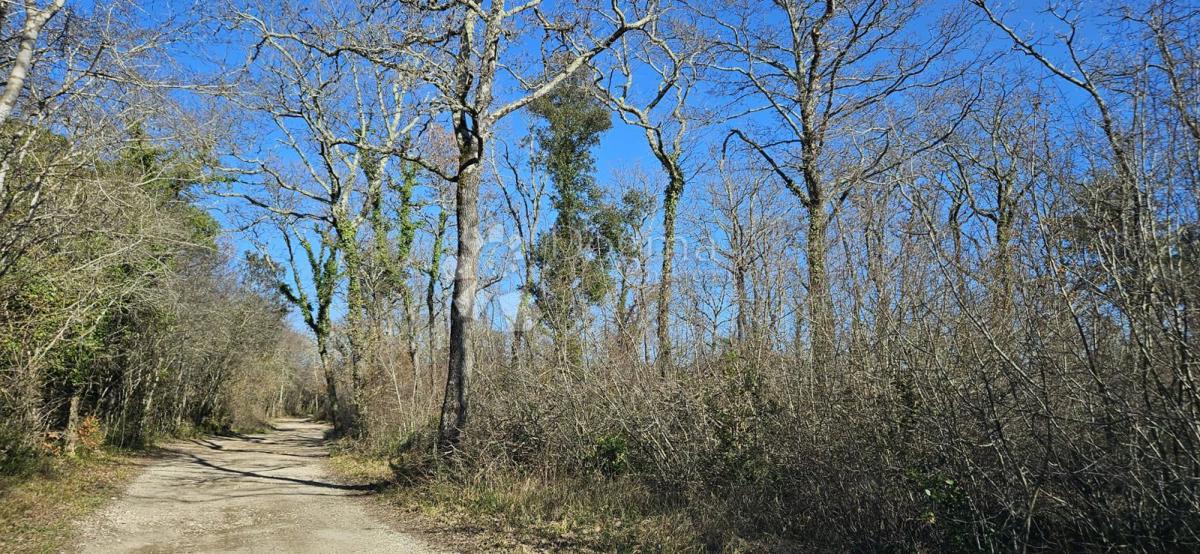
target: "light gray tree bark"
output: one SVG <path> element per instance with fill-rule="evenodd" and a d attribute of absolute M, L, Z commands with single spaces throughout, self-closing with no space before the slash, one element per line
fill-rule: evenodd
<path fill-rule="evenodd" d="M 17 53 L 10 68 L 3 92 L 0 96 L 0 125 L 7 121 L 14 109 L 25 84 L 34 56 L 39 35 L 46 24 L 65 5 L 65 0 L 54 0 L 44 8 L 39 8 L 35 0 L 24 0 L 25 20 L 22 27 Z"/>

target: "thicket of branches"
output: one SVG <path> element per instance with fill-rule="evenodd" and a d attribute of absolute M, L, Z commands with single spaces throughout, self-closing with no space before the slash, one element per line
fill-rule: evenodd
<path fill-rule="evenodd" d="M 14 384 L 5 421 L 39 414 L 55 427 L 76 389 L 113 422 L 207 420 L 238 414 L 220 388 L 191 385 L 255 380 L 253 406 L 268 406 L 286 385 L 260 359 L 279 360 L 281 306 L 292 310 L 311 336 L 319 382 L 294 390 L 292 405 L 326 416 L 350 443 L 391 458 L 399 477 L 496 486 L 519 481 L 606 491 L 643 517 L 682 517 L 685 548 L 793 547 L 922 550 L 1163 549 L 1200 543 L 1196 313 L 1200 156 L 1200 12 L 1186 1 L 1115 3 L 1058 2 L 1037 13 L 988 1 L 668 1 L 516 3 L 457 0 L 446 2 L 238 2 L 182 18 L 218 29 L 246 55 L 223 65 L 216 85 L 185 90 L 231 116 L 211 144 L 147 147 L 133 126 L 69 133 L 77 118 L 39 124 L 36 86 L 5 126 L 24 151 L 88 152 L 50 165 L 12 161 L 0 176 L 43 171 L 37 185 L 78 191 L 40 214 L 76 214 L 103 227 L 88 231 L 7 203 L 4 274 Z M 147 170 L 202 189 L 255 243 L 249 280 L 226 275 L 202 216 L 181 187 L 166 195 Z M 133 226 L 143 242 L 104 243 Z M 188 343 L 189 333 L 228 338 L 218 345 Z M 62 103 L 61 114 L 109 108 Z M 144 109 L 152 95 L 128 99 L 132 114 Z M 104 87 L 134 87 L 134 79 L 110 79 Z"/>

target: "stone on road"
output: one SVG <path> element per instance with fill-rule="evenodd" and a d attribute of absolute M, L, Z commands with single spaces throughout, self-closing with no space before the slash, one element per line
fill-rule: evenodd
<path fill-rule="evenodd" d="M 81 524 L 77 550 L 84 553 L 148 552 L 265 552 L 281 554 L 316 552 L 436 552 L 432 548 L 371 515 L 360 496 L 371 493 L 371 486 L 341 484 L 329 479 L 321 464 L 327 453 L 322 437 L 326 426 L 299 420 L 277 420 L 273 432 L 261 435 L 198 439 L 173 444 L 165 449 L 164 458 L 153 463 L 105 510 Z"/>

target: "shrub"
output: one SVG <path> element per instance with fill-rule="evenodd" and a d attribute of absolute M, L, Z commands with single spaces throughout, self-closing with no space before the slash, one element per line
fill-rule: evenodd
<path fill-rule="evenodd" d="M 585 464 L 607 477 L 612 477 L 628 473 L 631 467 L 629 441 L 623 434 L 608 434 L 597 437 L 585 459 Z"/>
<path fill-rule="evenodd" d="M 26 430 L 18 429 L 10 425 L 0 423 L 0 475 L 24 475 L 37 469 L 42 466 L 43 455 L 33 443 L 29 434 Z"/>

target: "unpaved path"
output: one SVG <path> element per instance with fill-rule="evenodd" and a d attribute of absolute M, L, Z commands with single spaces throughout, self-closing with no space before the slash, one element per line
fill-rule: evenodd
<path fill-rule="evenodd" d="M 77 551 L 88 553 L 139 552 L 264 552 L 276 554 L 304 553 L 397 552 L 414 553 L 437 552 L 416 538 L 399 531 L 369 513 L 361 496 L 372 492 L 369 486 L 343 485 L 329 479 L 321 464 L 327 454 L 322 435 L 327 427 L 299 420 L 278 420 L 273 432 L 261 435 L 201 439 L 173 444 L 166 448 L 164 458 L 148 466 L 123 494 L 98 515 L 81 523 Z"/>

